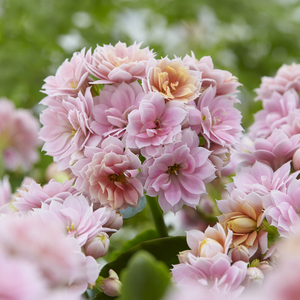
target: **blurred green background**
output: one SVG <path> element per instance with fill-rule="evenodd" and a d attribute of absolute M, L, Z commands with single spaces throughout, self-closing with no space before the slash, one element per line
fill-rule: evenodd
<path fill-rule="evenodd" d="M 250 1 L 236 0 L 212 0 L 208 1 L 194 0 L 112 0 L 50 0 L 0 0 L 0 96 L 4 96 L 14 101 L 18 107 L 31 108 L 43 98 L 43 94 L 39 92 L 43 83 L 43 79 L 50 75 L 54 75 L 58 66 L 75 51 L 104 44 L 115 44 L 120 40 L 129 44 L 135 41 L 143 41 L 144 45 L 154 49 L 158 56 L 183 56 L 193 50 L 199 60 L 204 55 L 211 55 L 217 68 L 227 69 L 238 77 L 243 86 L 239 95 L 242 102 L 241 108 L 244 116 L 243 123 L 246 128 L 252 121 L 251 113 L 259 108 L 259 104 L 253 105 L 253 89 L 259 85 L 262 76 L 273 76 L 280 65 L 299 61 L 300 40 L 299 36 L 300 20 L 300 2 L 296 0 L 254 0 Z"/>
<path fill-rule="evenodd" d="M 43 79 L 50 75 L 54 75 L 59 65 L 67 58 L 71 58 L 73 52 L 85 48 L 95 48 L 97 44 L 115 44 L 120 40 L 129 44 L 136 40 L 155 50 L 158 58 L 167 55 L 171 58 L 175 54 L 183 57 L 192 50 L 198 59 L 205 55 L 211 55 L 216 68 L 227 69 L 238 77 L 243 86 L 239 95 L 241 103 L 238 107 L 243 113 L 243 125 L 246 129 L 253 120 L 253 113 L 259 109 L 261 104 L 253 101 L 255 94 L 252 90 L 259 86 L 262 76 L 273 76 L 278 68 L 285 63 L 299 62 L 300 39 L 299 35 L 300 19 L 300 2 L 296 0 L 254 0 L 250 1 L 238 0 L 142 0 L 25 0 L 0 0 L 0 95 L 13 100 L 17 107 L 33 108 L 38 116 L 38 103 L 44 96 L 40 91 L 43 84 Z"/>

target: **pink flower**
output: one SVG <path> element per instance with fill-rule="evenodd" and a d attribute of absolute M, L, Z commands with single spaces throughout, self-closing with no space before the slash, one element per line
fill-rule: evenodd
<path fill-rule="evenodd" d="M 247 152 L 240 152 L 239 155 L 247 164 L 252 165 L 257 161 L 259 161 L 270 166 L 273 170 L 277 170 L 279 168 L 288 161 L 292 159 L 293 155 L 300 146 L 300 134 L 297 134 L 290 137 L 281 129 L 277 129 L 275 128 L 271 135 L 267 139 L 261 138 L 256 138 L 254 141 L 253 146 L 248 146 Z"/>
<path fill-rule="evenodd" d="M 94 146 L 98 145 L 101 140 L 100 136 L 94 134 L 94 133 L 90 126 L 93 110 L 93 98 L 89 87 L 83 95 L 80 91 L 77 98 L 69 97 L 61 101 L 54 98 L 46 104 L 50 106 L 43 111 L 40 117 L 40 121 L 44 126 L 40 132 L 40 139 L 45 142 L 43 150 L 47 152 L 47 155 L 53 156 L 54 160 L 58 163 L 58 169 L 60 170 L 67 169 L 70 165 L 71 156 L 76 151 L 83 150 L 86 145 L 90 145 Z"/>
<path fill-rule="evenodd" d="M 249 127 L 249 135 L 254 139 L 258 137 L 267 138 L 272 132 L 276 128 L 281 128 L 285 126 L 288 122 L 289 115 L 299 108 L 299 97 L 295 90 L 287 90 L 283 95 L 277 92 L 274 92 L 271 97 L 263 102 L 263 109 L 254 115 L 255 120 L 253 124 Z"/>
<path fill-rule="evenodd" d="M 56 180 L 51 179 L 48 184 L 47 184 L 42 187 L 33 180 L 29 184 L 25 184 L 22 188 L 18 190 L 19 196 L 15 196 L 16 202 L 12 203 L 19 211 L 23 212 L 27 212 L 32 210 L 35 208 L 41 208 L 43 202 L 48 204 L 54 199 L 58 200 L 58 201 L 62 202 L 68 197 L 79 192 L 73 187 L 74 180 L 67 181 L 67 180 L 62 183 L 54 181 Z"/>
<path fill-rule="evenodd" d="M 15 109 L 13 103 L 6 99 L 0 98 L 0 154 L 3 158 L 5 168 L 11 171 L 15 171 L 16 169 L 21 168 L 26 171 L 30 169 L 34 163 L 38 161 L 39 157 L 37 149 L 41 142 L 38 139 L 39 123 L 29 110 L 21 109 Z"/>
<path fill-rule="evenodd" d="M 300 204 L 299 197 L 300 187 L 299 180 L 294 179 L 289 185 L 285 191 L 272 191 L 270 195 L 264 198 L 263 206 L 266 210 L 265 213 L 267 219 L 269 223 L 277 228 L 279 233 L 283 236 L 287 236 L 295 230 L 293 229 L 300 221 L 298 214 L 300 213 Z"/>
<path fill-rule="evenodd" d="M 158 93 L 149 93 L 141 102 L 138 109 L 132 111 L 128 116 L 128 125 L 126 129 L 128 134 L 126 138 L 126 146 L 128 147 L 142 150 L 145 157 L 156 155 L 156 148 L 175 142 L 177 137 L 181 132 L 181 126 L 187 114 L 181 103 L 176 101 L 165 102 L 164 98 Z"/>
<path fill-rule="evenodd" d="M 287 162 L 274 172 L 271 167 L 263 163 L 256 161 L 253 166 L 244 168 L 233 177 L 233 182 L 227 185 L 227 191 L 232 192 L 234 188 L 247 194 L 248 194 L 252 191 L 262 196 L 269 194 L 273 190 L 277 190 L 285 192 L 290 183 L 296 178 L 299 172 L 294 173 L 290 175 L 291 167 L 290 162 Z"/>
<path fill-rule="evenodd" d="M 257 99 L 263 100 L 269 99 L 274 91 L 279 92 L 277 93 L 284 94 L 288 90 L 293 89 L 297 91 L 295 92 L 300 92 L 300 64 L 294 64 L 289 65 L 285 65 L 281 66 L 274 77 L 263 77 L 262 82 L 259 88 L 255 90 L 257 94 Z"/>
<path fill-rule="evenodd" d="M 199 61 L 195 58 L 194 52 L 191 52 L 191 56 L 187 55 L 183 58 L 183 63 L 190 68 L 190 70 L 200 71 L 202 75 L 202 80 L 201 78 L 202 84 L 201 89 L 204 90 L 211 86 L 216 88 L 216 94 L 217 96 L 221 95 L 225 95 L 232 94 L 237 92 L 236 88 L 241 85 L 237 80 L 237 78 L 230 73 L 230 72 L 218 69 L 214 69 L 213 61 L 210 56 L 206 56 L 202 57 Z"/>
<path fill-rule="evenodd" d="M 82 248 L 95 238 L 103 233 L 110 232 L 115 232 L 116 230 L 104 227 L 104 225 L 108 220 L 110 216 L 110 210 L 106 211 L 105 206 L 94 211 L 92 206 L 90 206 L 88 199 L 82 195 L 70 195 L 62 202 L 58 199 L 52 198 L 49 203 L 43 202 L 40 209 L 33 210 L 40 215 L 45 222 L 62 224 L 61 225 L 66 235 L 75 238 L 78 243 Z M 100 256 L 104 256 L 106 253 Z M 98 256 L 93 258 L 99 258 Z M 109 239 L 108 244 L 109 246 Z"/>
<path fill-rule="evenodd" d="M 261 253 L 265 253 L 267 250 L 267 232 L 259 231 L 264 217 L 262 200 L 261 196 L 253 192 L 246 194 L 239 190 L 233 190 L 230 194 L 227 199 L 218 201 L 218 207 L 222 214 L 217 218 L 226 231 L 232 230 L 233 234 L 232 245 L 235 247 L 241 244 L 248 248 L 251 257 L 257 250 L 259 246 Z"/>
<path fill-rule="evenodd" d="M 17 263 L 20 268 L 26 264 L 31 265 L 28 269 L 28 280 L 33 280 L 37 277 L 41 279 L 36 282 L 32 281 L 27 290 L 32 286 L 38 288 L 40 283 L 45 283 L 48 293 L 53 293 L 66 289 L 76 291 L 78 297 L 87 287 L 88 283 L 93 283 L 96 279 L 98 275 L 98 266 L 96 261 L 91 257 L 86 257 L 80 251 L 80 247 L 74 239 L 68 238 L 62 233 L 60 227 L 53 223 L 44 223 L 40 218 L 26 215 L 21 217 L 15 215 L 0 218 L 0 257 L 6 257 L 6 262 Z M 0 271 L 1 279 L 7 276 L 7 273 L 1 273 L 6 269 L 2 267 Z M 37 276 L 33 277 L 32 271 L 36 271 Z M 24 291 L 24 281 L 21 286 Z M 16 278 L 9 278 L 14 281 Z M 33 298 L 23 298 L 28 300 Z M 12 289 L 11 293 L 15 293 Z"/>
<path fill-rule="evenodd" d="M 173 266 L 172 272 L 173 278 L 176 284 L 182 285 L 193 281 L 216 297 L 227 296 L 231 299 L 237 298 L 242 292 L 244 288 L 241 284 L 246 277 L 247 263 L 240 261 L 231 265 L 230 257 L 222 253 L 219 253 L 211 258 L 193 256 L 195 255 L 189 253 L 186 262 Z"/>
<path fill-rule="evenodd" d="M 198 101 L 195 109 L 189 109 L 189 124 L 191 128 L 197 132 L 197 134 L 201 133 L 205 139 L 209 148 L 211 141 L 224 147 L 228 147 L 236 145 L 241 137 L 243 129 L 241 126 L 241 115 L 240 111 L 233 107 L 233 101 L 226 96 L 216 96 L 216 87 L 212 87 L 210 86 L 203 92 Z"/>
<path fill-rule="evenodd" d="M 201 73 L 198 71 L 192 71 L 188 69 L 190 68 L 184 66 L 180 58 L 176 58 L 171 60 L 166 57 L 160 60 L 150 59 L 146 70 L 147 78 L 142 81 L 144 89 L 146 93 L 151 92 L 159 92 L 163 96 L 166 101 L 175 100 L 180 101 L 185 103 L 196 99 L 200 94 L 201 80 Z"/>
<path fill-rule="evenodd" d="M 74 174 L 78 177 L 75 183 L 75 187 L 79 190 L 88 193 L 94 202 L 98 201 L 103 205 L 112 207 L 114 209 L 124 209 L 129 206 L 136 206 L 140 197 L 143 195 L 143 187 L 140 181 L 135 177 L 141 165 L 139 158 L 128 149 L 124 147 L 123 143 L 117 138 L 110 136 L 101 143 L 101 148 L 87 147 L 84 152 L 86 158 L 82 159 L 75 163 L 71 168 Z"/>
<path fill-rule="evenodd" d="M 98 98 L 99 104 L 94 106 L 94 120 L 91 125 L 91 129 L 99 135 L 105 137 L 110 136 L 114 136 L 118 138 L 122 138 L 126 131 L 126 127 L 128 123 L 128 114 L 135 109 L 137 109 L 142 98 L 145 95 L 139 83 L 135 81 L 129 84 L 124 83 L 112 85 L 105 85 Z"/>
<path fill-rule="evenodd" d="M 67 58 L 63 63 L 58 69 L 55 76 L 49 76 L 45 79 L 45 83 L 42 88 L 46 90 L 43 92 L 50 96 L 56 96 L 69 95 L 73 97 L 77 97 L 80 90 L 84 94 L 86 89 L 93 80 L 89 75 L 89 72 L 85 68 L 85 62 L 91 62 L 91 54 L 89 50 L 85 58 L 85 49 L 82 49 L 80 53 L 75 52 L 69 62 Z"/>
<path fill-rule="evenodd" d="M 86 66 L 87 70 L 94 76 L 99 79 L 93 83 L 102 84 L 118 83 L 125 82 L 129 83 L 136 80 L 140 80 L 146 77 L 145 71 L 148 60 L 154 57 L 153 50 L 150 51 L 148 47 L 146 48 L 140 49 L 142 43 L 136 44 L 136 41 L 132 46 L 127 47 L 126 43 L 119 42 L 114 46 L 110 45 L 98 46 L 94 51 L 91 62 L 87 60 Z"/>
<path fill-rule="evenodd" d="M 187 251 L 197 256 L 211 258 L 218 254 L 218 253 L 222 253 L 227 254 L 232 241 L 232 231 L 229 230 L 227 236 L 221 225 L 218 223 L 213 227 L 208 226 L 204 233 L 200 231 L 196 230 L 192 230 L 187 232 L 187 241 L 189 248 L 190 246 L 191 251 Z"/>
<path fill-rule="evenodd" d="M 10 202 L 11 194 L 11 187 L 8 178 L 8 176 L 4 176 L 3 180 L 0 180 L 0 207 L 1 207 L 6 204 Z"/>
<path fill-rule="evenodd" d="M 206 148 L 198 147 L 199 141 L 197 134 L 189 129 L 185 129 L 182 135 L 182 141 L 167 145 L 161 149 L 160 153 L 157 157 L 151 158 L 144 163 L 142 167 L 142 172 L 140 176 L 145 182 L 145 189 L 148 195 L 154 197 L 158 195 L 158 200 L 160 205 L 164 212 L 170 210 L 174 212 L 178 211 L 184 204 L 195 208 L 199 203 L 201 195 L 206 193 L 205 183 L 212 181 L 215 177 L 215 169 L 208 157 L 210 153 Z"/>

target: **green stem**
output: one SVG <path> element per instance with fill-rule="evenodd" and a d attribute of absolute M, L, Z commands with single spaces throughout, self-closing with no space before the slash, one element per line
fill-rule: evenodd
<path fill-rule="evenodd" d="M 157 231 L 160 237 L 168 237 L 168 233 L 167 228 L 164 221 L 163 217 L 163 213 L 158 203 L 157 197 L 151 197 L 147 195 L 145 195 L 146 198 L 152 214 L 156 228 Z"/>
<path fill-rule="evenodd" d="M 0 150 L 0 181 L 3 176 L 4 176 L 5 172 L 4 162 L 1 149 Z"/>

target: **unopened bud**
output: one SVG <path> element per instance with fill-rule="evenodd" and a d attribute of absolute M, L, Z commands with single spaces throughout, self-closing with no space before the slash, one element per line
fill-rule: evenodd
<path fill-rule="evenodd" d="M 109 276 L 108 278 L 104 278 L 100 276 L 99 277 L 96 282 L 96 286 L 102 290 L 105 294 L 111 297 L 116 297 L 120 295 L 120 293 L 121 285 L 122 285 L 116 272 L 111 269 L 109 271 Z"/>
<path fill-rule="evenodd" d="M 263 272 L 259 269 L 255 267 L 249 267 L 247 270 L 246 276 L 242 284 L 243 285 L 247 287 L 251 286 L 253 287 L 257 287 L 261 286 L 264 280 L 264 276 Z"/>
<path fill-rule="evenodd" d="M 258 268 L 262 271 L 264 275 L 268 273 L 273 270 L 273 267 L 271 266 L 270 265 L 267 261 L 262 261 L 260 264 L 260 266 Z"/>
<path fill-rule="evenodd" d="M 257 230 L 257 222 L 254 220 L 248 217 L 238 217 L 228 222 L 228 228 L 234 232 L 235 233 L 243 233 L 245 234 L 255 230 L 256 228 Z"/>
<path fill-rule="evenodd" d="M 300 170 L 300 149 L 298 149 L 294 154 L 293 156 L 292 163 L 295 170 L 296 171 Z"/>
<path fill-rule="evenodd" d="M 95 258 L 96 259 L 100 257 L 103 257 L 107 252 L 110 244 L 109 237 L 106 233 L 103 232 L 88 242 L 85 246 L 85 253 L 87 256 L 91 256 Z"/>
<path fill-rule="evenodd" d="M 103 227 L 109 227 L 109 228 L 118 230 L 122 227 L 123 223 L 123 219 L 120 213 L 112 209 L 108 212 L 110 213 L 110 217 L 109 218 L 105 224 L 103 224 Z"/>
<path fill-rule="evenodd" d="M 232 258 L 233 263 L 239 261 L 243 261 L 247 263 L 249 262 L 249 257 L 250 255 L 248 250 L 245 246 L 241 245 L 238 246 L 230 250 L 231 260 Z"/>

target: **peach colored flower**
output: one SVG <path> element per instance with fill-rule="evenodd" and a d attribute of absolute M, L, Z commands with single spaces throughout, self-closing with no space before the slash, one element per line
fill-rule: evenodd
<path fill-rule="evenodd" d="M 186 102 L 194 100 L 200 95 L 201 79 L 201 73 L 198 71 L 192 71 L 188 69 L 190 68 L 184 66 L 180 58 L 176 58 L 172 60 L 166 57 L 160 60 L 153 59 L 149 60 L 146 70 L 147 76 L 147 81 L 145 78 L 143 81 L 143 86 L 146 93 L 151 91 L 154 92 L 158 92 L 164 97 L 166 101 L 173 100 L 177 100 L 182 102 Z"/>
<path fill-rule="evenodd" d="M 217 217 L 219 221 L 226 231 L 231 230 L 233 231 L 232 245 L 235 247 L 241 244 L 245 246 L 249 249 L 250 257 L 256 252 L 259 246 L 261 253 L 265 253 L 267 249 L 267 232 L 261 231 L 261 225 L 264 217 L 262 200 L 261 196 L 254 192 L 247 194 L 238 190 L 234 190 L 228 197 L 227 199 L 218 201 L 218 208 L 223 214 Z"/>

